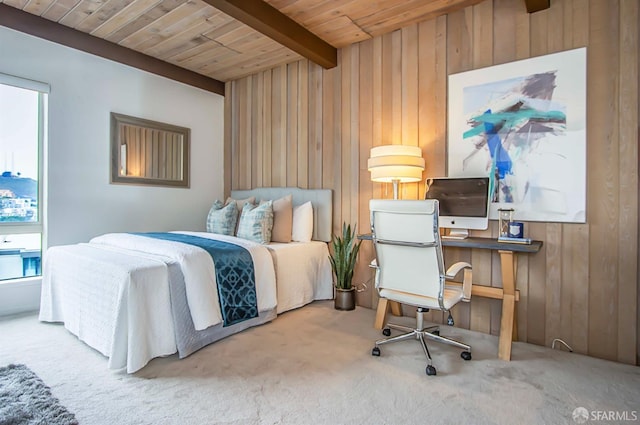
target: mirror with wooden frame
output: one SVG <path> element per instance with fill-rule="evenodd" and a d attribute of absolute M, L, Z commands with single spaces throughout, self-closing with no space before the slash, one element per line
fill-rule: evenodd
<path fill-rule="evenodd" d="M 190 129 L 169 124 L 133 117 L 111 112 L 111 183 L 180 187 L 189 187 Z"/>

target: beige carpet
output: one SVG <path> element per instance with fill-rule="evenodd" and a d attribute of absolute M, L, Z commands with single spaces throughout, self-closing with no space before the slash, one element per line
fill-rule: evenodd
<path fill-rule="evenodd" d="M 497 337 L 444 326 L 442 332 L 473 345 L 473 360 L 466 362 L 459 358 L 460 350 L 435 343 L 430 344 L 438 376 L 426 377 L 424 355 L 417 341 L 407 341 L 382 347 L 382 356 L 377 358 L 370 355 L 374 340 L 382 335 L 372 328 L 375 311 L 362 308 L 349 312 L 335 311 L 331 302 L 318 302 L 280 316 L 274 322 L 240 333 L 205 348 L 181 361 L 175 356 L 155 360 L 134 375 L 108 370 L 106 359 L 73 336 L 60 325 L 39 323 L 33 314 L 0 319 L 0 366 L 10 363 L 24 363 L 39 375 L 64 405 L 75 414 L 81 424 L 453 424 L 573 424 L 572 412 L 582 406 L 594 417 L 602 412 L 615 412 L 619 417 L 640 418 L 640 368 L 522 343 L 514 343 L 512 362 L 497 360 Z M 594 421 L 588 423 L 613 423 L 617 421 Z"/>

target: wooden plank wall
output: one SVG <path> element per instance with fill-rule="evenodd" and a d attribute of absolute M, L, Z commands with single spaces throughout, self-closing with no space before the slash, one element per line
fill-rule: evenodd
<path fill-rule="evenodd" d="M 420 146 L 427 163 L 424 177 L 445 175 L 447 80 L 449 74 L 580 47 L 588 46 L 587 224 L 526 223 L 527 236 L 545 241 L 540 253 L 519 257 L 517 279 L 522 298 L 518 305 L 518 332 L 521 341 L 549 346 L 556 337 L 568 342 L 576 352 L 627 363 L 636 363 L 640 344 L 638 318 L 638 41 L 639 5 L 637 0 L 553 0 L 549 10 L 528 15 L 523 2 L 510 0 L 487 0 L 475 6 L 340 49 L 338 67 L 327 71 L 308 61 L 300 61 L 227 83 L 225 188 L 293 185 L 305 188 L 330 188 L 334 190 L 334 231 L 345 221 L 358 224 L 359 232 L 368 232 L 368 201 L 372 198 L 392 198 L 390 185 L 370 183 L 367 162 L 371 146 L 394 143 Z M 499 332 L 500 302 L 478 298 L 454 311 L 456 325 L 494 334 Z M 501 286 L 497 253 L 448 250 L 447 261 L 463 259 L 473 262 L 476 282 Z M 373 256 L 371 243 L 364 243 L 355 279 L 363 283 L 372 277 L 366 265 Z M 401 198 L 414 199 L 424 193 L 423 183 L 401 185 Z M 369 288 L 358 295 L 360 306 L 375 308 L 377 299 L 369 281 Z M 487 231 L 475 233 L 495 237 L 497 224 L 493 221 Z M 431 318 L 441 322 L 442 314 Z"/>

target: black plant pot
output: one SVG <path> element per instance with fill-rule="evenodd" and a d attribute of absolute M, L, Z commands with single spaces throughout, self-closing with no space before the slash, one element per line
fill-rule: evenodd
<path fill-rule="evenodd" d="M 351 287 L 353 288 L 348 289 L 344 289 L 336 288 L 335 303 L 334 302 L 335 309 L 340 310 L 344 310 L 346 311 L 355 309 L 356 303 L 355 288 Z"/>

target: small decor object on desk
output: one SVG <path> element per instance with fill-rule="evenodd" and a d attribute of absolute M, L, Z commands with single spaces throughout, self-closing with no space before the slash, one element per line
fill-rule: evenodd
<path fill-rule="evenodd" d="M 506 209 L 500 208 L 498 209 L 499 221 L 499 237 L 509 237 L 509 225 L 512 221 L 513 215 L 514 210 L 512 208 Z"/>
<path fill-rule="evenodd" d="M 510 221 L 509 226 L 509 232 L 508 236 L 514 238 L 523 238 L 524 234 L 524 224 L 521 222 L 514 221 Z"/>
<path fill-rule="evenodd" d="M 352 229 L 350 225 L 343 223 L 341 236 L 332 235 L 332 252 L 329 258 L 335 279 L 336 296 L 335 297 L 335 309 L 342 310 L 351 310 L 355 309 L 355 287 L 352 286 L 353 275 L 357 257 L 360 247 L 361 241 L 356 241 L 355 231 L 355 227 Z"/>
<path fill-rule="evenodd" d="M 531 238 L 524 238 L 524 223 L 515 221 L 513 221 L 513 209 L 498 209 L 499 217 L 499 231 L 498 242 L 504 242 L 526 244 L 531 244 Z"/>

